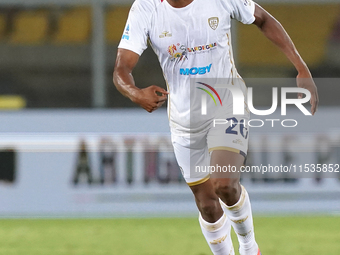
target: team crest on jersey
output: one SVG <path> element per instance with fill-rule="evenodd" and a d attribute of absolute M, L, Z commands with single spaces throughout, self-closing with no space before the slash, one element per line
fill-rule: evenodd
<path fill-rule="evenodd" d="M 219 24 L 219 18 L 217 17 L 212 17 L 208 19 L 209 26 L 214 30 L 216 30 Z"/>
<path fill-rule="evenodd" d="M 172 33 L 171 33 L 168 31 L 164 31 L 164 33 L 163 31 L 161 35 L 159 35 L 159 38 L 172 37 Z"/>
<path fill-rule="evenodd" d="M 168 52 L 171 57 L 170 56 L 171 61 L 181 61 L 187 59 L 187 51 L 185 46 L 178 43 L 178 44 L 175 45 L 175 44 L 169 46 L 168 48 Z"/>

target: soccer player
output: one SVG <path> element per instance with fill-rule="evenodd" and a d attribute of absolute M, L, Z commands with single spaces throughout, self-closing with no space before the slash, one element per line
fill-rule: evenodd
<path fill-rule="evenodd" d="M 279 47 L 295 67 L 298 73 L 297 86 L 311 91 L 311 110 L 314 115 L 318 102 L 317 90 L 308 67 L 299 54 L 290 38 L 278 21 L 252 0 L 136 0 L 131 8 L 122 39 L 119 45 L 114 73 L 114 84 L 121 93 L 149 112 L 156 111 L 168 98 L 168 110 L 172 141 L 176 158 L 185 179 L 194 194 L 199 213 L 199 221 L 204 236 L 214 255 L 224 255 L 235 254 L 230 235 L 231 225 L 235 231 L 239 242 L 239 251 L 241 255 L 257 255 L 261 253 L 255 239 L 251 207 L 247 191 L 240 183 L 240 174 L 230 172 L 213 176 L 204 171 L 195 172 L 195 166 L 232 166 L 239 169 L 244 163 L 248 145 L 248 131 L 245 123 L 249 118 L 248 111 L 242 116 L 233 116 L 231 93 L 226 90 L 218 92 L 220 102 L 223 107 L 218 108 L 210 115 L 201 114 L 200 108 L 203 89 L 215 91 L 214 85 L 203 82 L 191 82 L 197 78 L 209 78 L 216 81 L 220 78 L 231 79 L 231 83 L 245 94 L 246 88 L 234 65 L 231 46 L 230 27 L 232 18 L 246 24 L 255 24 L 273 43 Z M 141 89 L 135 85 L 132 72 L 141 54 L 147 47 L 147 39 L 158 57 L 167 83 L 167 91 L 154 85 Z M 213 128 L 212 119 L 226 119 L 236 121 L 228 128 Z M 198 85 L 201 89 L 195 89 Z"/>

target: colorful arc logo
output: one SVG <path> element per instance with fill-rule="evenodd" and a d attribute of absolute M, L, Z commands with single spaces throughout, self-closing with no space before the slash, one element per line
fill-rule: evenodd
<path fill-rule="evenodd" d="M 222 107 L 222 102 L 220 97 L 216 90 L 211 86 L 207 84 L 201 82 L 197 82 L 197 83 L 205 86 L 211 90 L 217 97 L 218 98 L 221 105 Z M 197 88 L 206 92 L 213 100 L 215 104 L 216 105 L 217 105 L 216 101 L 212 93 L 206 89 L 198 87 Z"/>

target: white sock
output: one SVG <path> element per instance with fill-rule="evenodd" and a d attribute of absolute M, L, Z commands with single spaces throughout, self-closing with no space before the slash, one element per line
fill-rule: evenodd
<path fill-rule="evenodd" d="M 231 224 L 229 219 L 227 218 L 225 212 L 222 217 L 218 221 L 214 223 L 210 223 L 206 221 L 202 218 L 201 214 L 199 214 L 199 220 L 203 235 L 207 241 L 210 248 L 214 255 L 235 255 L 234 250 L 231 238 Z"/>
<path fill-rule="evenodd" d="M 239 251 L 241 255 L 257 255 L 258 251 L 258 246 L 255 240 L 253 221 L 251 206 L 248 194 L 245 188 L 241 185 L 242 190 L 241 195 L 239 201 L 235 205 L 231 206 L 227 206 L 224 202 L 220 200 L 223 209 L 226 214 L 231 221 L 231 225 L 232 225 L 237 235 L 240 246 Z"/>

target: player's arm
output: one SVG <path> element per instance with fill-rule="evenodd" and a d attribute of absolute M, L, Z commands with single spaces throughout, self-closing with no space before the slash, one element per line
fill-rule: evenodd
<path fill-rule="evenodd" d="M 262 31 L 264 35 L 282 50 L 287 57 L 292 63 L 295 67 L 298 72 L 297 79 L 297 86 L 309 90 L 311 93 L 311 101 L 310 99 L 312 115 L 316 112 L 318 104 L 318 96 L 317 89 L 313 80 L 309 69 L 298 52 L 291 39 L 280 23 L 271 15 L 265 10 L 257 4 L 255 6 L 255 19 L 254 24 Z"/>
<path fill-rule="evenodd" d="M 133 102 L 139 105 L 150 113 L 162 106 L 167 99 L 168 92 L 162 88 L 154 85 L 148 87 L 143 89 L 136 87 L 134 79 L 132 75 L 132 71 L 137 63 L 139 59 L 139 55 L 132 51 L 120 48 L 118 51 L 113 76 L 113 81 L 116 87 L 120 93 L 127 97 Z M 159 96 L 157 92 L 160 94 Z"/>

